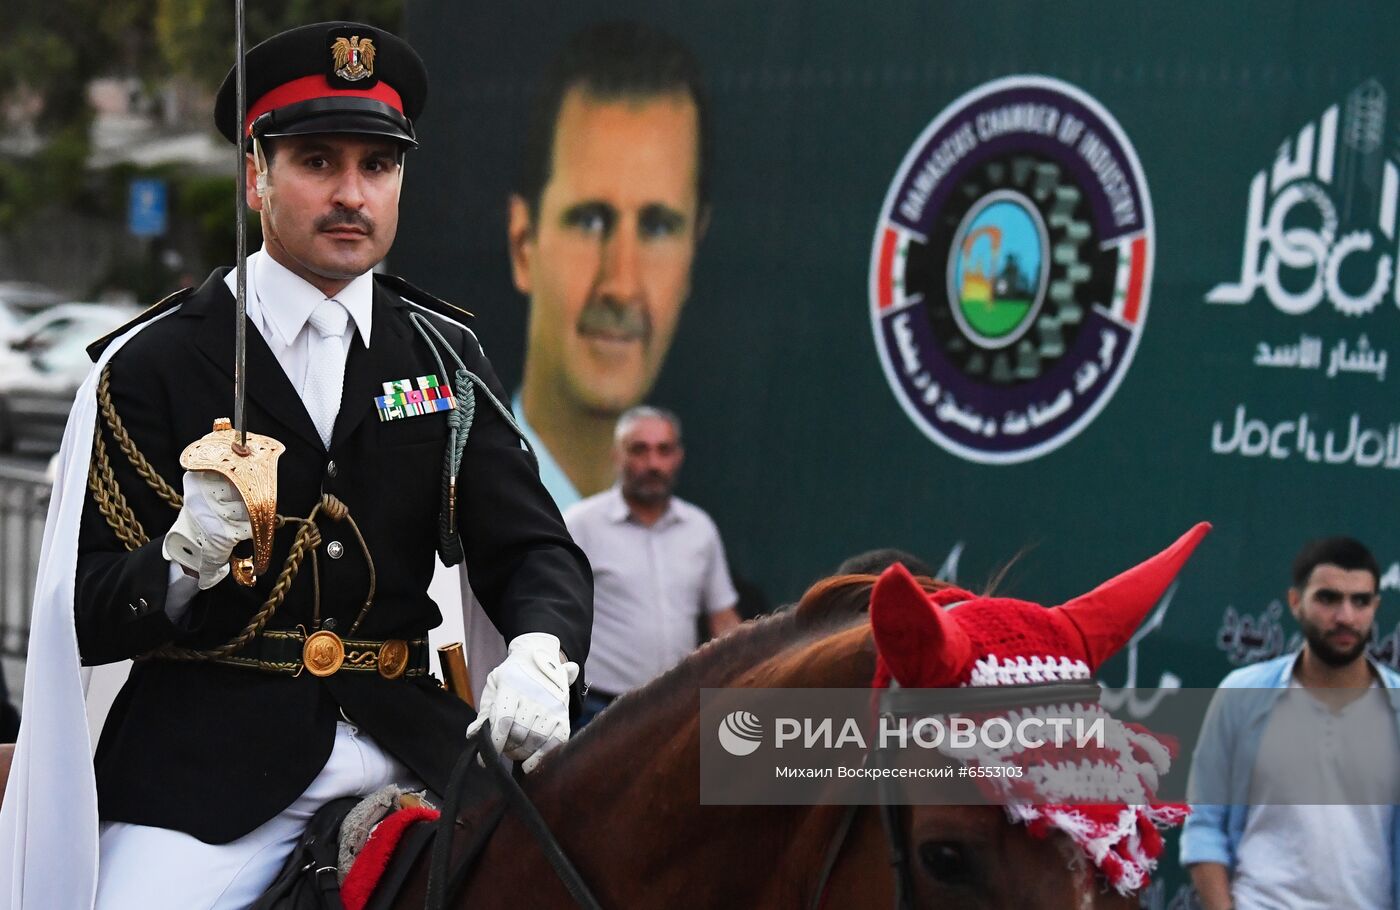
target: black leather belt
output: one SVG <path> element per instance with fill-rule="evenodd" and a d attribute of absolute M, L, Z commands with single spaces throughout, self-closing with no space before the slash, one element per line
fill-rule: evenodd
<path fill-rule="evenodd" d="M 310 634 L 299 628 L 292 630 L 263 630 L 235 654 L 213 659 L 216 663 L 293 676 L 305 671 L 321 678 L 340 672 L 375 672 L 387 679 L 422 677 L 428 674 L 428 642 L 426 638 L 410 640 L 394 639 L 379 641 L 344 639 L 325 629 Z"/>

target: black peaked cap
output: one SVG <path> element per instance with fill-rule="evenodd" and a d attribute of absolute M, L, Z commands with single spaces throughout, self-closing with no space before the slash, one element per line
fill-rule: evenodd
<path fill-rule="evenodd" d="M 427 73 L 421 58 L 406 42 L 391 33 L 362 23 L 335 21 L 296 27 L 263 41 L 246 52 L 246 96 L 249 114 L 256 114 L 252 130 L 259 138 L 314 133 L 342 132 L 389 136 L 416 145 L 413 129 L 427 98 Z M 217 129 L 231 142 L 237 142 L 235 73 L 231 68 L 216 95 L 214 118 Z"/>

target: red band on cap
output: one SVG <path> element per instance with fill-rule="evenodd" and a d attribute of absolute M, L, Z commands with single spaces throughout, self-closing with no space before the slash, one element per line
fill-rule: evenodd
<path fill-rule="evenodd" d="M 344 89 L 332 88 L 324 75 L 313 75 L 299 78 L 284 84 L 266 93 L 249 107 L 244 129 L 245 136 L 251 134 L 251 126 L 257 118 L 268 111 L 305 101 L 322 98 L 349 97 L 373 99 L 384 103 L 403 115 L 402 99 L 398 92 L 381 80 L 369 89 Z"/>

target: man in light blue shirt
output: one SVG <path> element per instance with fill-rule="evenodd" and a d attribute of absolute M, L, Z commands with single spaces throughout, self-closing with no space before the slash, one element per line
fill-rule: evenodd
<path fill-rule="evenodd" d="M 1357 541 L 1342 537 L 1309 542 L 1295 560 L 1288 602 L 1306 640 L 1302 651 L 1235 671 L 1224 679 L 1207 715 L 1191 767 L 1192 812 L 1182 833 L 1181 856 L 1206 910 L 1374 910 L 1400 907 L 1400 840 L 1395 806 L 1400 790 L 1400 673 L 1370 660 L 1366 653 L 1378 604 L 1378 565 L 1369 551 Z M 1319 802 L 1329 783 L 1344 794 L 1359 789 L 1367 796 Z"/>

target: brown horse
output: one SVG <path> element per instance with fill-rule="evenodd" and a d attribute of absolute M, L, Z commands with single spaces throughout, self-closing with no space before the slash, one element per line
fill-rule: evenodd
<path fill-rule="evenodd" d="M 618 701 L 531 775 L 525 787 L 562 847 L 604 908 L 807 908 L 815 904 L 824 862 L 846 813 L 841 806 L 701 806 L 698 690 L 724 687 L 869 687 L 876 671 L 877 647 L 867 607 L 875 577 L 866 575 L 830 578 L 811 589 L 796 609 L 750 623 L 725 638 L 705 646 L 668 674 Z M 912 905 L 921 908 L 1012 908 L 1034 910 L 1134 907 L 1137 902 L 1105 887 L 1077 847 L 1061 835 L 1034 837 L 999 806 L 900 807 L 909 860 Z M 455 906 L 475 910 L 570 907 L 574 904 L 525 827 L 508 814 L 486 847 Z M 822 908 L 892 907 L 896 901 L 890 846 L 877 807 L 862 807 L 843 841 L 820 898 Z M 395 907 L 423 907 L 428 865 L 425 857 Z M 939 583 L 920 579 L 926 590 L 938 590 Z"/>

